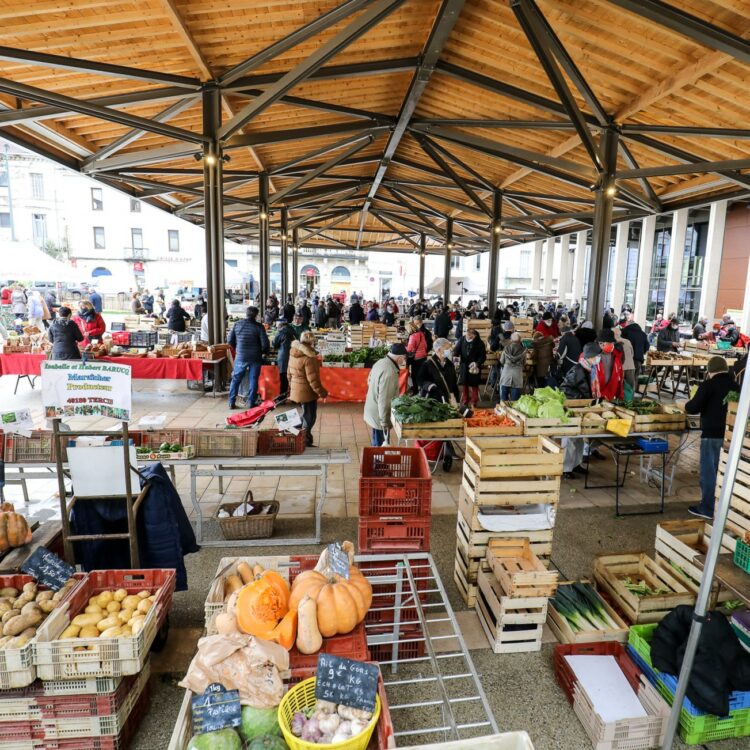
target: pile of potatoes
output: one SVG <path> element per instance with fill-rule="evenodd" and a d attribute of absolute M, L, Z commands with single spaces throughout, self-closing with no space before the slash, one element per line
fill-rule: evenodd
<path fill-rule="evenodd" d="M 26 645 L 35 635 L 40 625 L 77 582 L 73 577 L 57 592 L 46 589 L 40 590 L 35 582 L 27 582 L 21 591 L 13 587 L 0 587 L 0 620 L 1 626 L 0 649 L 18 649 Z"/>
<path fill-rule="evenodd" d="M 143 629 L 147 613 L 153 605 L 159 592 L 152 593 L 146 589 L 130 596 L 123 588 L 115 590 L 106 590 L 90 598 L 84 612 L 74 617 L 71 623 L 60 635 L 60 639 L 77 639 L 129 637 L 136 636 Z"/>

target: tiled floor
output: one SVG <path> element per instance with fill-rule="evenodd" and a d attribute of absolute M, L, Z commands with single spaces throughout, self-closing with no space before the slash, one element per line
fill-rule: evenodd
<path fill-rule="evenodd" d="M 358 513 L 359 458 L 363 447 L 369 445 L 369 430 L 362 419 L 362 404 L 321 404 L 313 436 L 315 444 L 323 448 L 348 448 L 352 463 L 330 467 L 324 515 L 336 517 L 356 517 Z M 135 381 L 133 392 L 134 422 L 148 414 L 166 414 L 168 427 L 185 428 L 223 426 L 227 412 L 225 399 L 187 391 L 182 381 Z M 293 516 L 309 516 L 312 512 L 317 492 L 316 478 L 278 476 L 277 477 L 233 478 L 225 483 L 224 502 L 237 502 L 251 488 L 257 500 L 278 499 L 281 503 L 281 513 Z M 696 432 L 684 437 L 670 436 L 670 444 L 679 451 L 671 455 L 670 462 L 677 462 L 672 493 L 666 502 L 696 500 L 699 496 L 697 471 L 699 443 Z M 561 506 L 571 508 L 614 507 L 614 489 L 585 489 L 583 478 L 562 482 Z M 438 469 L 433 478 L 432 510 L 434 514 L 456 514 L 462 466 L 458 461 L 449 474 Z M 14 378 L 0 378 L 0 409 L 28 407 L 41 427 L 42 421 L 39 390 L 29 390 L 25 383 L 21 384 L 18 396 L 13 397 Z M 625 486 L 621 490 L 621 502 L 626 505 L 649 505 L 658 499 L 658 489 L 640 481 L 638 460 L 634 460 L 629 468 Z M 209 516 L 222 500 L 216 479 L 198 477 L 197 485 L 204 516 Z M 591 461 L 591 484 L 611 484 L 614 480 L 614 465 L 607 450 L 600 450 L 607 460 Z M 47 500 L 58 491 L 56 480 L 52 477 L 28 483 L 33 503 Z M 188 470 L 177 468 L 177 486 L 189 514 L 194 514 L 189 495 L 190 486 Z M 12 500 L 21 502 L 21 487 L 8 486 L 5 495 Z M 106 426 L 111 420 L 98 420 L 85 425 L 86 429 Z"/>

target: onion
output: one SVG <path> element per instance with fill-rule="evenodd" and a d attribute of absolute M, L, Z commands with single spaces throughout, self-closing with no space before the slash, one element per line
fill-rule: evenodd
<path fill-rule="evenodd" d="M 319 727 L 321 732 L 325 734 L 334 734 L 339 727 L 341 720 L 339 716 L 335 713 L 331 714 L 327 714 L 323 717 L 319 717 Z"/>
<path fill-rule="evenodd" d="M 293 717 L 291 724 L 291 730 L 294 735 L 300 737 L 306 724 L 307 720 L 305 716 L 302 712 L 296 712 Z"/>
<path fill-rule="evenodd" d="M 315 718 L 310 718 L 303 728 L 300 736 L 302 740 L 315 743 L 319 742 L 322 734 L 320 730 L 318 720 Z"/>

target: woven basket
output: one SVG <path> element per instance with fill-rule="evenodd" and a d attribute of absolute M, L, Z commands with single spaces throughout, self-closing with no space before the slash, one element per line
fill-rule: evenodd
<path fill-rule="evenodd" d="M 241 540 L 267 538 L 272 536 L 275 519 L 280 507 L 278 501 L 270 501 L 261 503 L 264 509 L 270 506 L 271 511 L 237 518 L 231 517 L 219 518 L 218 513 L 223 509 L 230 513 L 245 502 L 252 502 L 252 492 L 248 491 L 244 501 L 236 503 L 226 503 L 219 506 L 215 517 L 221 529 L 222 534 L 225 540 Z"/>

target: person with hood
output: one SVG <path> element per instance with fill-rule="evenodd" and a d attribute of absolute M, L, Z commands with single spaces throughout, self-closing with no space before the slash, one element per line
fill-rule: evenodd
<path fill-rule="evenodd" d="M 640 373 L 645 360 L 645 355 L 649 348 L 649 342 L 648 337 L 639 324 L 635 320 L 623 318 L 620 322 L 620 326 L 622 338 L 627 339 L 631 343 L 633 350 L 633 358 L 636 372 L 636 376 Z"/>
<path fill-rule="evenodd" d="M 360 299 L 353 295 L 348 315 L 350 325 L 360 325 L 365 319 L 365 313 L 359 300 Z"/>
<path fill-rule="evenodd" d="M 509 343 L 503 347 L 499 360 L 501 368 L 499 380 L 501 401 L 515 401 L 519 399 L 524 382 L 524 368 L 526 360 L 526 351 L 521 342 L 520 334 L 513 332 L 510 336 Z"/>
<path fill-rule="evenodd" d="M 376 306 L 373 302 L 368 302 L 367 307 L 366 320 L 369 322 L 379 322 L 378 310 Z"/>
<path fill-rule="evenodd" d="M 557 352 L 557 376 L 558 382 L 562 382 L 570 369 L 578 363 L 582 350 L 582 346 L 579 339 L 572 330 L 569 318 L 566 316 L 562 316 L 560 322 L 561 331 L 562 335 L 558 343 Z"/>
<path fill-rule="evenodd" d="M 78 326 L 82 334 L 84 343 L 87 345 L 92 344 L 94 339 L 101 339 L 106 329 L 106 325 L 102 316 L 94 311 L 93 304 L 89 301 L 81 301 L 79 304 L 79 311 L 73 318 L 73 322 Z"/>
<path fill-rule="evenodd" d="M 600 361 L 595 365 L 592 380 L 592 388 L 593 398 L 609 401 L 624 399 L 624 382 L 623 353 L 622 348 L 616 345 L 614 333 L 611 329 L 602 329 L 598 336 L 598 343 L 601 350 Z"/>
<path fill-rule="evenodd" d="M 186 323 L 190 321 L 191 317 L 182 307 L 178 299 L 174 299 L 170 307 L 166 313 L 166 319 L 168 330 L 178 333 L 184 333 L 187 328 Z"/>
<path fill-rule="evenodd" d="M 98 314 L 102 314 L 103 306 L 102 298 L 96 289 L 92 288 L 89 291 L 89 300 L 92 304 L 94 309 Z"/>
<path fill-rule="evenodd" d="M 560 332 L 557 324 L 551 311 L 544 311 L 541 321 L 537 325 L 534 331 L 541 334 L 546 337 L 550 337 L 554 339 L 559 338 Z"/>
<path fill-rule="evenodd" d="M 730 315 L 725 314 L 722 318 L 722 322 L 720 330 L 719 341 L 728 342 L 732 347 L 736 347 L 740 339 L 740 331 L 736 326 Z"/>
<path fill-rule="evenodd" d="M 412 384 L 412 394 L 417 395 L 419 388 L 419 373 L 425 361 L 430 350 L 428 346 L 426 338 L 417 325 L 417 318 L 415 320 L 407 324 L 406 329 L 408 336 L 408 340 L 406 345 L 406 349 L 409 356 L 410 368 L 410 373 Z"/>
<path fill-rule="evenodd" d="M 280 395 L 286 395 L 289 391 L 289 380 L 287 375 L 289 364 L 292 343 L 298 339 L 292 325 L 282 319 L 278 324 L 279 328 L 277 333 L 273 341 L 273 346 L 277 351 L 277 366 L 279 371 L 280 383 Z"/>
<path fill-rule="evenodd" d="M 228 343 L 236 350 L 235 359 L 229 393 L 229 409 L 237 408 L 236 400 L 240 385 L 245 375 L 248 374 L 249 386 L 247 403 L 249 407 L 254 406 L 256 397 L 263 356 L 269 349 L 269 341 L 264 326 L 257 321 L 259 310 L 254 306 L 248 306 L 245 319 L 235 323 L 228 337 Z"/>
<path fill-rule="evenodd" d="M 377 448 L 386 442 L 386 433 L 391 427 L 391 403 L 399 394 L 400 388 L 399 375 L 400 369 L 406 367 L 407 357 L 407 350 L 403 344 L 392 344 L 387 355 L 375 363 L 368 377 L 368 389 L 364 409 L 364 420 L 371 430 L 371 445 Z"/>
<path fill-rule="evenodd" d="M 308 300 L 304 300 L 297 310 L 302 319 L 305 329 L 309 329 L 312 316 L 312 311 L 307 301 Z"/>
<path fill-rule="evenodd" d="M 623 337 L 620 327 L 617 326 L 613 329 L 616 345 L 622 349 L 623 355 L 623 374 L 625 386 L 625 393 L 624 397 L 627 402 L 633 399 L 636 389 L 636 373 L 633 347 L 629 339 Z"/>
<path fill-rule="evenodd" d="M 688 508 L 689 513 L 709 520 L 713 518 L 715 493 L 720 454 L 723 444 L 727 415 L 727 405 L 725 401 L 727 394 L 737 388 L 735 381 L 728 371 L 727 361 L 724 357 L 714 356 L 708 361 L 706 378 L 698 387 L 691 399 L 685 405 L 685 413 L 690 414 L 699 414 L 701 419 L 700 477 L 701 497 L 700 504 Z"/>
<path fill-rule="evenodd" d="M 488 345 L 491 352 L 499 352 L 508 344 L 515 329 L 513 323 L 507 320 L 492 327 L 488 339 Z"/>
<path fill-rule="evenodd" d="M 441 306 L 434 320 L 434 333 L 437 338 L 448 338 L 453 327 L 453 323 L 449 312 L 447 306 Z"/>
<path fill-rule="evenodd" d="M 468 329 L 455 345 L 453 355 L 460 359 L 459 372 L 459 382 L 463 385 L 461 403 L 475 408 L 479 400 L 479 387 L 481 380 L 481 367 L 486 359 L 486 348 L 484 343 L 477 333 L 475 329 Z"/>
<path fill-rule="evenodd" d="M 327 398 L 328 393 L 321 381 L 321 365 L 315 346 L 315 335 L 309 331 L 304 331 L 299 341 L 292 341 L 289 360 L 290 400 L 302 406 L 302 421 L 306 434 L 306 447 L 313 447 L 313 439 L 312 432 L 317 419 L 318 398 Z"/>
<path fill-rule="evenodd" d="M 292 294 L 287 294 L 287 299 L 285 304 L 283 308 L 283 312 L 282 317 L 288 324 L 292 323 L 295 312 L 295 308 Z"/>
<path fill-rule="evenodd" d="M 326 328 L 327 324 L 327 315 L 326 306 L 324 302 L 319 302 L 314 311 L 314 316 L 315 324 L 316 328 Z"/>
<path fill-rule="evenodd" d="M 676 318 L 671 318 L 668 325 L 660 330 L 657 337 L 657 351 L 662 352 L 671 352 L 678 351 L 680 347 L 679 322 Z"/>
<path fill-rule="evenodd" d="M 51 360 L 80 360 L 81 356 L 78 344 L 84 341 L 84 337 L 79 326 L 71 318 L 71 309 L 62 305 L 58 310 L 58 316 L 51 323 L 47 333 L 49 341 L 52 343 Z"/>

